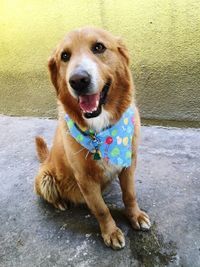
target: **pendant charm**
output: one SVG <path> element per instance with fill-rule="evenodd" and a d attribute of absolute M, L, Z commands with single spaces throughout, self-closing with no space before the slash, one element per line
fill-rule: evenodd
<path fill-rule="evenodd" d="M 99 150 L 96 150 L 93 156 L 93 160 L 100 160 L 101 158 L 101 154 Z"/>

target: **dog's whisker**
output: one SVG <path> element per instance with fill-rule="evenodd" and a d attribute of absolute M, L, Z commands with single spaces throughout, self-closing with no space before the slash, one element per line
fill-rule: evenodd
<path fill-rule="evenodd" d="M 85 149 L 84 147 L 82 148 L 78 151 L 73 153 L 73 155 L 75 155 L 79 153 Z"/>
<path fill-rule="evenodd" d="M 90 151 L 88 149 L 88 153 L 87 151 L 85 158 L 86 160 L 88 156 Z"/>

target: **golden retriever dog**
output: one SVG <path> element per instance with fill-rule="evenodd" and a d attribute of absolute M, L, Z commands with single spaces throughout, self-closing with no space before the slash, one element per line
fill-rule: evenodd
<path fill-rule="evenodd" d="M 123 233 L 117 226 L 102 196 L 102 192 L 109 183 L 115 178 L 119 178 L 126 215 L 134 229 L 148 230 L 151 225 L 148 215 L 140 209 L 137 203 L 134 182 L 134 176 L 136 167 L 138 143 L 140 128 L 140 117 L 134 99 L 134 87 L 129 66 L 129 57 L 127 49 L 120 38 L 116 37 L 104 30 L 91 27 L 85 27 L 71 32 L 61 41 L 50 58 L 48 64 L 51 80 L 56 90 L 59 114 L 58 125 L 51 150 L 49 151 L 45 142 L 41 137 L 36 137 L 36 148 L 41 165 L 38 174 L 35 179 L 35 191 L 47 201 L 63 211 L 66 207 L 67 200 L 74 203 L 86 203 L 98 221 L 103 239 L 106 245 L 115 249 L 122 249 L 125 245 L 125 239 Z M 94 137 L 118 125 L 127 110 L 134 113 L 134 122 L 132 127 L 128 119 L 122 128 L 125 133 L 133 128 L 133 133 L 130 137 L 131 143 L 131 153 L 127 149 L 126 154 L 131 157 L 128 165 L 118 164 L 109 161 L 108 157 L 102 157 L 99 149 L 101 142 L 95 147 L 94 151 L 89 150 L 81 144 L 80 140 L 76 139 L 70 131 L 70 122 L 83 139 L 90 138 L 92 142 L 99 141 Z M 110 136 L 107 140 L 106 154 L 113 139 Z M 114 157 L 121 152 L 116 148 L 111 154 Z M 123 141 L 124 147 L 127 143 L 127 136 Z M 116 134 L 116 130 L 112 130 L 113 138 Z M 121 142 L 118 135 L 117 144 Z M 66 114 L 70 120 L 66 121 Z"/>

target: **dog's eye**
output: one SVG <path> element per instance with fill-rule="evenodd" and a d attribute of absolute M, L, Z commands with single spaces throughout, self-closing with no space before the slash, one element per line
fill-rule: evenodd
<path fill-rule="evenodd" d="M 95 54 L 99 54 L 103 53 L 106 49 L 106 48 L 103 43 L 98 42 L 96 43 L 92 46 L 92 52 Z"/>
<path fill-rule="evenodd" d="M 62 52 L 61 56 L 61 60 L 65 62 L 69 61 L 69 60 L 71 56 L 72 55 L 68 52 Z"/>

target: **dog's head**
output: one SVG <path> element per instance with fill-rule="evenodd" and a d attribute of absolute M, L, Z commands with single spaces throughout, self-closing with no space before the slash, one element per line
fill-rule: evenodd
<path fill-rule="evenodd" d="M 129 69 L 129 60 L 128 51 L 119 38 L 113 36 L 104 30 L 88 27 L 70 32 L 57 47 L 48 64 L 51 76 L 52 83 L 56 89 L 58 98 L 61 102 L 66 112 L 78 123 L 85 126 L 90 121 L 106 113 L 109 118 L 110 122 L 115 122 L 129 106 L 133 95 L 133 89 L 131 75 Z"/>

